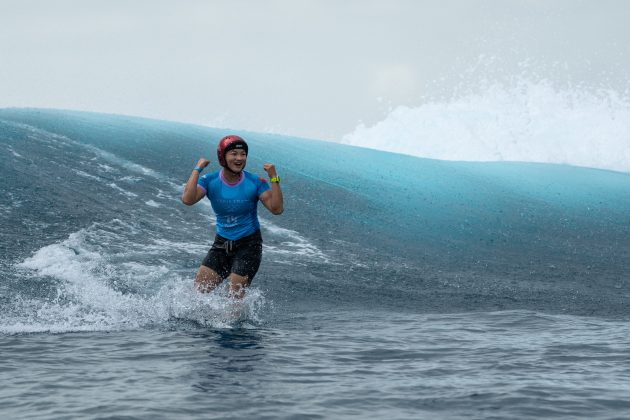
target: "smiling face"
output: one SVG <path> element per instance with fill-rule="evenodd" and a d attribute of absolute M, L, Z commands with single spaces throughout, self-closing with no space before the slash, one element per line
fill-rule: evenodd
<path fill-rule="evenodd" d="M 243 171 L 246 165 L 247 153 L 242 149 L 232 149 L 225 154 L 226 166 L 232 173 L 238 174 Z"/>

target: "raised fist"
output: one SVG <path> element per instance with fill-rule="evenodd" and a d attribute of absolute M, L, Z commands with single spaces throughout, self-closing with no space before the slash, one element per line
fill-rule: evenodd
<path fill-rule="evenodd" d="M 198 160 L 197 166 L 203 169 L 204 168 L 208 166 L 210 162 L 206 159 L 202 158 Z"/>
<path fill-rule="evenodd" d="M 274 165 L 270 163 L 267 163 L 263 165 L 264 170 L 265 170 L 270 178 L 276 177 L 277 175 L 277 173 Z"/>

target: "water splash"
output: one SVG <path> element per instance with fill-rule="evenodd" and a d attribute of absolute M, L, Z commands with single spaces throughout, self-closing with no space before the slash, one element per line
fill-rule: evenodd
<path fill-rule="evenodd" d="M 370 127 L 360 123 L 353 132 L 343 137 L 342 143 L 424 157 L 447 160 L 480 161 L 518 161 L 565 164 L 630 172 L 630 100 L 611 89 L 590 89 L 579 87 L 561 89 L 544 80 L 534 82 L 521 78 L 511 82 L 487 83 L 479 93 L 463 94 L 450 100 L 431 101 L 414 108 L 400 106 L 393 109 L 385 119 Z"/>
<path fill-rule="evenodd" d="M 196 291 L 190 278 L 182 274 L 175 265 L 156 265 L 148 261 L 147 256 L 164 254 L 171 249 L 173 243 L 156 241 L 146 247 L 134 242 L 135 235 L 140 234 L 132 224 L 116 219 L 106 224 L 98 223 L 73 233 L 65 240 L 44 247 L 16 266 L 34 287 L 24 289 L 17 295 L 0 323 L 0 333 L 93 331 L 122 330 L 166 326 L 174 320 L 183 320 L 214 328 L 226 328 L 244 320 L 258 323 L 267 304 L 264 293 L 252 287 L 242 301 L 230 298 L 227 287 L 221 287 L 211 294 L 201 294 Z M 199 246 L 189 244 L 180 248 L 191 252 L 199 252 Z"/>

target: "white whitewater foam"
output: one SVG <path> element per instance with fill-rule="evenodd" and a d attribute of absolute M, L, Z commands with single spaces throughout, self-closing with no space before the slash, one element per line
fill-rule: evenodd
<path fill-rule="evenodd" d="M 44 247 L 18 265 L 18 269 L 34 275 L 46 284 L 55 278 L 57 290 L 56 299 L 31 299 L 20 297 L 13 302 L 14 309 L 0 321 L 0 333 L 91 331 L 133 329 L 166 324 L 176 318 L 215 327 L 229 327 L 244 317 L 248 320 L 258 323 L 260 310 L 266 303 L 262 291 L 252 287 L 242 301 L 236 301 L 228 296 L 227 287 L 220 288 L 212 294 L 200 294 L 193 287 L 193 277 L 182 277 L 181 270 L 173 266 L 139 262 L 143 256 L 166 255 L 173 250 L 173 246 L 185 251 L 197 253 L 208 248 L 192 243 L 188 244 L 157 240 L 148 245 L 135 243 L 132 237 L 140 233 L 131 226 L 119 220 L 113 220 L 107 224 L 97 223 L 73 233 L 65 240 Z M 134 292 L 123 292 L 125 286 L 141 290 Z M 131 250 L 121 254 L 121 249 Z"/>
<path fill-rule="evenodd" d="M 112 167 L 109 165 L 101 163 L 97 163 L 98 168 L 106 172 L 116 172 L 116 170 Z"/>
<path fill-rule="evenodd" d="M 45 130 L 25 123 L 16 122 L 16 121 L 1 120 L 2 122 L 24 130 L 28 133 L 29 138 L 34 139 L 40 141 L 46 141 L 50 143 L 55 143 L 62 142 L 60 143 L 72 142 L 68 137 L 51 132 Z"/>
<path fill-rule="evenodd" d="M 98 156 L 104 159 L 108 162 L 122 167 L 127 170 L 145 176 L 155 177 L 162 179 L 162 176 L 153 170 L 123 158 L 94 146 L 72 141 L 73 143 L 90 150 Z"/>
<path fill-rule="evenodd" d="M 295 260 L 294 256 L 304 257 L 308 260 L 313 260 L 320 261 L 324 263 L 331 263 L 330 257 L 312 243 L 295 231 L 279 227 L 266 220 L 261 219 L 260 222 L 263 229 L 272 236 L 275 241 L 280 241 L 278 246 L 269 245 L 268 243 L 264 243 L 265 253 L 271 256 L 275 262 L 284 263 L 301 263 Z M 293 257 L 290 262 L 285 259 L 288 257 Z"/>
<path fill-rule="evenodd" d="M 137 183 L 143 180 L 141 179 L 144 179 L 136 176 L 125 176 L 120 178 L 119 177 L 118 181 L 122 181 L 132 183 Z"/>
<path fill-rule="evenodd" d="M 385 119 L 370 127 L 360 123 L 353 132 L 343 137 L 342 143 L 423 157 L 447 160 L 478 161 L 519 161 L 566 164 L 630 172 L 630 100 L 610 90 L 593 91 L 581 88 L 561 90 L 544 81 L 532 82 L 522 80 L 510 86 L 499 84 L 490 85 L 481 93 L 464 95 L 449 101 L 430 102 L 414 108 L 400 106 L 392 110 Z"/>
<path fill-rule="evenodd" d="M 156 254 L 162 253 L 166 251 L 171 251 L 176 250 L 196 255 L 207 252 L 210 244 L 200 243 L 180 242 L 172 241 L 162 238 L 153 239 L 151 243 L 144 245 L 144 249 L 148 251 L 155 251 Z"/>
<path fill-rule="evenodd" d="M 12 154 L 15 157 L 19 158 L 23 158 L 23 156 L 15 151 L 12 147 L 9 146 L 8 149 Z"/>
<path fill-rule="evenodd" d="M 132 192 L 126 190 L 120 187 L 116 184 L 112 182 L 113 183 L 105 184 L 116 190 L 129 197 L 137 197 L 138 195 Z"/>
<path fill-rule="evenodd" d="M 63 135 L 58 134 L 27 124 L 2 120 L 4 122 L 27 131 L 29 138 L 44 142 L 51 147 L 57 148 L 56 145 L 71 145 L 83 148 L 89 150 L 97 156 L 114 165 L 119 166 L 127 170 L 143 176 L 148 176 L 161 179 L 165 179 L 161 174 L 151 169 L 101 149 L 95 146 L 78 141 Z M 115 171 L 115 169 L 106 164 L 96 162 L 100 168 L 106 171 Z"/>
<path fill-rule="evenodd" d="M 145 202 L 146 205 L 152 207 L 157 208 L 162 206 L 153 200 L 149 200 Z"/>
<path fill-rule="evenodd" d="M 87 173 L 81 170 L 76 169 L 72 169 L 73 172 L 83 177 L 97 181 L 101 182 L 101 178 L 97 176 Z"/>

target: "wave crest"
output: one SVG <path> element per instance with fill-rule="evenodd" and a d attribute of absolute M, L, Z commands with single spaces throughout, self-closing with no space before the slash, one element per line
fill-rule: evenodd
<path fill-rule="evenodd" d="M 471 93 L 446 101 L 433 101 L 414 108 L 399 106 L 392 110 L 385 119 L 372 126 L 359 124 L 354 131 L 342 137 L 342 143 L 423 157 L 445 160 L 480 161 L 517 161 L 564 164 L 630 172 L 630 100 L 611 89 L 590 90 L 586 88 L 560 89 L 545 81 L 534 82 L 522 79 L 510 84 L 496 83 L 486 86 L 481 93 Z"/>

